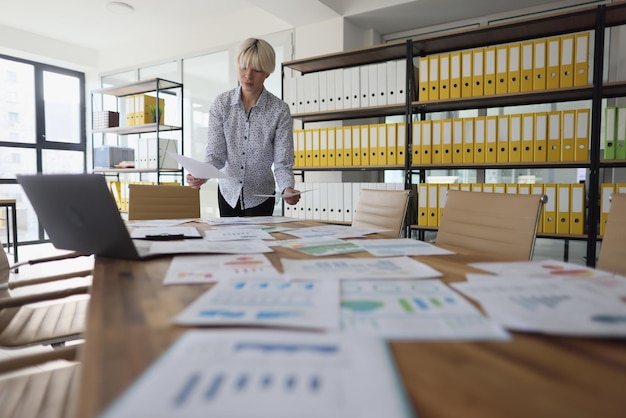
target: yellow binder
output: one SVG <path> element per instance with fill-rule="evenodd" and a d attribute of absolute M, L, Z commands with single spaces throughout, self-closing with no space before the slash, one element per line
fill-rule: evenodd
<path fill-rule="evenodd" d="M 320 156 L 319 165 L 322 167 L 328 167 L 328 132 L 329 128 L 320 128 L 319 130 Z"/>
<path fill-rule="evenodd" d="M 563 110 L 561 117 L 561 156 L 560 161 L 567 162 L 575 161 L 575 148 L 576 114 L 576 110 Z"/>
<path fill-rule="evenodd" d="M 473 62 L 472 58 L 473 56 L 472 51 L 466 50 L 461 53 L 461 97 L 465 98 L 472 97 L 472 80 Z"/>
<path fill-rule="evenodd" d="M 376 147 L 372 148 L 371 144 L 370 129 L 370 125 L 364 124 L 360 126 L 360 137 L 361 159 L 361 166 L 368 166 L 372 165 L 371 158 L 372 149 L 374 150 L 374 154 L 376 154 Z M 376 155 L 374 155 L 374 165 L 377 161 Z"/>
<path fill-rule="evenodd" d="M 589 53 L 589 46 L 590 32 L 583 32 L 575 35 L 575 45 L 574 49 L 575 53 L 574 62 L 574 86 L 585 86 L 589 84 L 588 79 Z"/>
<path fill-rule="evenodd" d="M 463 118 L 454 118 L 452 124 L 453 124 L 452 135 L 452 162 L 455 164 L 459 164 L 463 162 Z"/>
<path fill-rule="evenodd" d="M 436 55 L 429 58 L 429 68 L 428 72 L 429 78 L 429 88 L 428 101 L 434 101 L 439 100 L 439 56 Z"/>
<path fill-rule="evenodd" d="M 589 161 L 589 131 L 590 109 L 578 109 L 576 112 L 576 121 L 575 146 L 574 161 Z"/>
<path fill-rule="evenodd" d="M 432 120 L 431 123 L 431 146 L 432 164 L 442 164 L 442 120 Z"/>
<path fill-rule="evenodd" d="M 376 156 L 377 165 L 381 166 L 392 165 L 388 160 L 387 147 L 387 128 L 386 124 L 383 123 L 371 125 L 370 134 L 370 146 L 372 146 L 372 142 L 375 140 L 377 149 L 373 152 L 377 155 Z M 371 151 L 370 156 L 370 164 L 372 164 L 372 156 L 374 155 Z M 394 159 L 393 164 L 395 164 L 395 151 L 394 154 Z"/>
<path fill-rule="evenodd" d="M 476 49 L 472 50 L 472 59 L 473 63 L 472 80 L 472 96 L 476 97 L 484 95 L 484 51 L 481 47 Z"/>
<path fill-rule="evenodd" d="M 546 86 L 547 89 L 558 89 L 560 85 L 560 37 L 552 37 L 547 39 L 547 57 L 546 55 L 547 66 L 546 77 L 547 75 Z"/>
<path fill-rule="evenodd" d="M 313 129 L 305 129 L 304 133 L 305 135 L 305 158 L 304 167 L 313 167 Z"/>
<path fill-rule="evenodd" d="M 299 129 L 293 132 L 296 138 L 297 148 L 298 152 L 297 157 L 297 167 L 306 167 L 306 159 L 305 136 L 305 129 Z"/>
<path fill-rule="evenodd" d="M 418 60 L 418 66 L 419 70 L 418 75 L 419 83 L 419 101 L 428 101 L 429 93 L 429 77 L 428 73 L 429 65 L 429 57 L 420 57 Z"/>
<path fill-rule="evenodd" d="M 482 116 L 474 117 L 474 154 L 473 161 L 476 163 L 485 163 L 486 131 L 486 117 Z"/>
<path fill-rule="evenodd" d="M 566 88 L 573 87 L 574 83 L 574 41 L 574 35 L 565 35 L 560 37 L 560 73 L 559 88 Z"/>
<path fill-rule="evenodd" d="M 328 148 L 327 165 L 328 167 L 332 167 L 336 166 L 336 127 L 328 127 L 327 130 L 327 150 Z"/>
<path fill-rule="evenodd" d="M 496 94 L 504 94 L 508 92 L 508 47 L 505 45 L 501 45 L 496 47 Z"/>
<path fill-rule="evenodd" d="M 605 230 L 611 203 L 611 197 L 615 190 L 615 185 L 610 183 L 602 183 L 600 193 L 601 193 L 600 206 L 600 229 L 599 233 L 602 237 L 605 233 Z"/>
<path fill-rule="evenodd" d="M 486 116 L 486 131 L 485 162 L 488 163 L 495 163 L 497 160 L 497 116 Z"/>
<path fill-rule="evenodd" d="M 447 54 L 439 54 L 439 100 L 446 100 L 450 98 L 450 54 L 446 53 Z"/>
<path fill-rule="evenodd" d="M 344 127 L 340 126 L 335 128 L 335 166 L 340 167 L 344 165 L 344 143 L 343 139 L 344 135 Z"/>
<path fill-rule="evenodd" d="M 423 226 L 428 226 L 428 185 L 425 183 L 420 183 L 418 186 L 418 225 Z"/>
<path fill-rule="evenodd" d="M 484 95 L 492 95 L 496 94 L 496 47 L 485 47 L 484 50 Z"/>
<path fill-rule="evenodd" d="M 508 93 L 516 93 L 520 92 L 521 86 L 521 67 L 520 63 L 521 59 L 521 43 L 513 43 L 508 45 Z"/>
<path fill-rule="evenodd" d="M 532 41 L 521 42 L 521 59 L 520 90 L 522 92 L 529 92 L 533 90 L 533 56 L 534 46 Z"/>
<path fill-rule="evenodd" d="M 438 184 L 438 207 L 437 226 L 441 225 L 441 220 L 443 215 L 446 201 L 447 198 L 448 184 Z"/>
<path fill-rule="evenodd" d="M 385 125 L 385 133 L 387 149 L 387 164 L 392 166 L 397 165 L 404 164 L 404 160 L 400 159 L 399 152 L 399 148 L 397 140 L 397 123 L 389 123 Z"/>
<path fill-rule="evenodd" d="M 534 140 L 534 162 L 547 162 L 547 136 L 548 116 L 547 112 L 535 112 L 534 115 L 534 125 L 535 129 Z"/>
<path fill-rule="evenodd" d="M 420 122 L 421 130 L 421 165 L 427 165 L 432 164 L 432 147 L 431 136 L 432 132 L 431 129 L 432 125 L 430 120 L 424 120 Z"/>
<path fill-rule="evenodd" d="M 439 215 L 438 196 L 438 184 L 427 184 L 428 190 L 428 221 L 427 225 L 435 228 L 438 224 Z"/>
<path fill-rule="evenodd" d="M 415 120 L 412 124 L 412 151 L 411 160 L 413 165 L 417 165 L 421 164 L 422 160 L 422 121 Z"/>
<path fill-rule="evenodd" d="M 505 191 L 505 193 L 510 194 L 518 194 L 518 185 L 516 184 L 506 184 Z"/>
<path fill-rule="evenodd" d="M 463 146 L 464 150 L 463 157 L 463 163 L 474 163 L 474 118 L 463 118 Z"/>
<path fill-rule="evenodd" d="M 349 167 L 353 165 L 352 162 L 353 157 L 352 154 L 352 128 L 353 127 L 349 126 L 342 127 L 343 131 L 343 166 Z"/>
<path fill-rule="evenodd" d="M 570 203 L 570 234 L 582 235 L 584 232 L 585 194 L 585 184 L 571 184 Z"/>
<path fill-rule="evenodd" d="M 397 144 L 396 151 L 397 149 L 396 157 L 397 155 L 396 161 L 398 165 L 403 166 L 405 165 L 405 161 L 407 158 L 411 158 L 411 156 L 406 155 L 407 139 L 407 135 L 406 130 L 407 126 L 405 122 L 400 122 L 395 124 L 395 131 Z M 388 131 L 388 141 L 390 140 L 389 134 L 394 130 L 390 130 L 392 131 Z"/>
<path fill-rule="evenodd" d="M 450 98 L 461 98 L 461 52 L 451 52 L 450 55 Z"/>
<path fill-rule="evenodd" d="M 557 184 L 557 217 L 556 234 L 570 234 L 570 184 Z"/>
<path fill-rule="evenodd" d="M 510 129 L 509 123 L 510 119 L 509 115 L 498 115 L 498 127 L 497 146 L 498 148 L 496 160 L 498 163 L 507 162 L 509 161 L 510 133 Z"/>
<path fill-rule="evenodd" d="M 441 121 L 441 162 L 444 164 L 452 164 L 452 119 L 445 119 Z"/>
<path fill-rule="evenodd" d="M 534 122 L 535 116 L 531 113 L 526 113 L 522 115 L 521 154 L 520 158 L 521 162 L 533 162 L 534 158 L 534 129 L 535 131 Z"/>
<path fill-rule="evenodd" d="M 557 188 L 556 184 L 544 184 L 544 193 L 548 199 L 544 205 L 544 217 L 543 232 L 545 233 L 552 234 L 556 233 L 556 220 L 557 198 Z"/>
<path fill-rule="evenodd" d="M 320 139 L 320 132 L 319 128 L 314 128 L 316 129 L 312 129 L 312 143 L 313 147 L 312 158 L 312 167 L 320 167 L 321 158 L 320 154 L 321 150 Z"/>
<path fill-rule="evenodd" d="M 362 166 L 362 156 L 361 133 L 361 125 L 355 125 L 351 127 L 351 139 L 352 148 L 351 146 L 352 154 L 352 165 L 356 167 Z"/>
<path fill-rule="evenodd" d="M 385 152 L 381 153 L 381 148 L 379 144 L 379 124 L 371 124 L 362 126 L 369 131 L 367 133 L 369 147 L 367 151 L 368 153 L 368 166 L 382 166 L 386 164 Z M 384 157 L 385 162 L 382 161 Z M 364 165 L 365 163 L 363 160 L 362 162 Z"/>
<path fill-rule="evenodd" d="M 546 39 L 541 39 L 533 41 L 533 90 L 545 90 L 547 85 L 547 43 Z"/>
<path fill-rule="evenodd" d="M 514 114 L 510 115 L 509 128 L 509 162 L 521 162 L 521 151 L 522 147 L 521 143 L 522 123 L 522 114 Z"/>
<path fill-rule="evenodd" d="M 562 136 L 561 127 L 562 111 L 553 111 L 548 113 L 548 123 L 547 152 L 547 161 L 555 162 L 560 161 L 561 155 L 561 146 Z"/>

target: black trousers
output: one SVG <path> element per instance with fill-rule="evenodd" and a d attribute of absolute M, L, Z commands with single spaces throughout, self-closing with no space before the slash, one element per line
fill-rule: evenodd
<path fill-rule="evenodd" d="M 218 204 L 220 213 L 220 217 L 233 217 L 256 216 L 272 216 L 273 214 L 275 203 L 275 198 L 269 198 L 258 206 L 241 210 L 241 204 L 239 199 L 233 209 L 226 201 L 218 187 Z"/>

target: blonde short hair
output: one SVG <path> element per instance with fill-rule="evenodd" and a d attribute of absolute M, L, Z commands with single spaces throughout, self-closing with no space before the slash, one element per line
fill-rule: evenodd
<path fill-rule="evenodd" d="M 266 41 L 254 38 L 248 38 L 240 45 L 235 56 L 235 64 L 240 68 L 246 68 L 251 67 L 255 70 L 259 70 L 269 74 L 273 72 L 275 68 L 275 52 L 272 46 Z"/>

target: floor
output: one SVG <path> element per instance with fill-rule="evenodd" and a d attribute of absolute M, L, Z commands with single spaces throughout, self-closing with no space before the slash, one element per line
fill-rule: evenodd
<path fill-rule="evenodd" d="M 11 272 L 10 281 L 18 281 L 38 277 L 91 268 L 93 267 L 93 257 L 83 257 L 78 259 L 64 260 L 36 265 L 28 265 L 20 267 L 17 273 Z M 50 244 L 38 244 L 36 245 L 25 245 L 19 247 L 19 262 L 66 253 L 55 248 Z M 89 284 L 91 277 L 66 280 L 62 283 L 54 283 L 28 286 L 28 288 L 18 288 L 11 291 L 12 295 L 22 295 L 35 292 L 43 292 L 63 287 Z M 54 350 L 49 346 L 36 345 L 30 347 L 14 349 L 0 348 L 0 361 L 7 360 L 14 357 Z M 46 364 L 21 370 L 17 372 L 0 374 L 0 380 L 18 374 L 29 373 L 51 368 L 59 367 L 68 363 L 64 361 L 54 361 Z M 66 344 L 79 344 L 83 340 L 75 340 Z M 13 257 L 11 253 L 7 256 L 12 264 Z M 87 297 L 82 295 L 74 297 Z"/>

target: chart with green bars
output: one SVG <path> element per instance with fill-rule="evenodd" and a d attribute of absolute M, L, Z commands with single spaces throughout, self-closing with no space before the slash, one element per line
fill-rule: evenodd
<path fill-rule="evenodd" d="M 343 281 L 341 288 L 341 326 L 344 331 L 377 336 L 390 339 L 433 340 L 501 340 L 510 338 L 509 334 L 495 322 L 484 315 L 461 295 L 450 288 L 439 279 L 426 280 L 380 281 Z"/>

